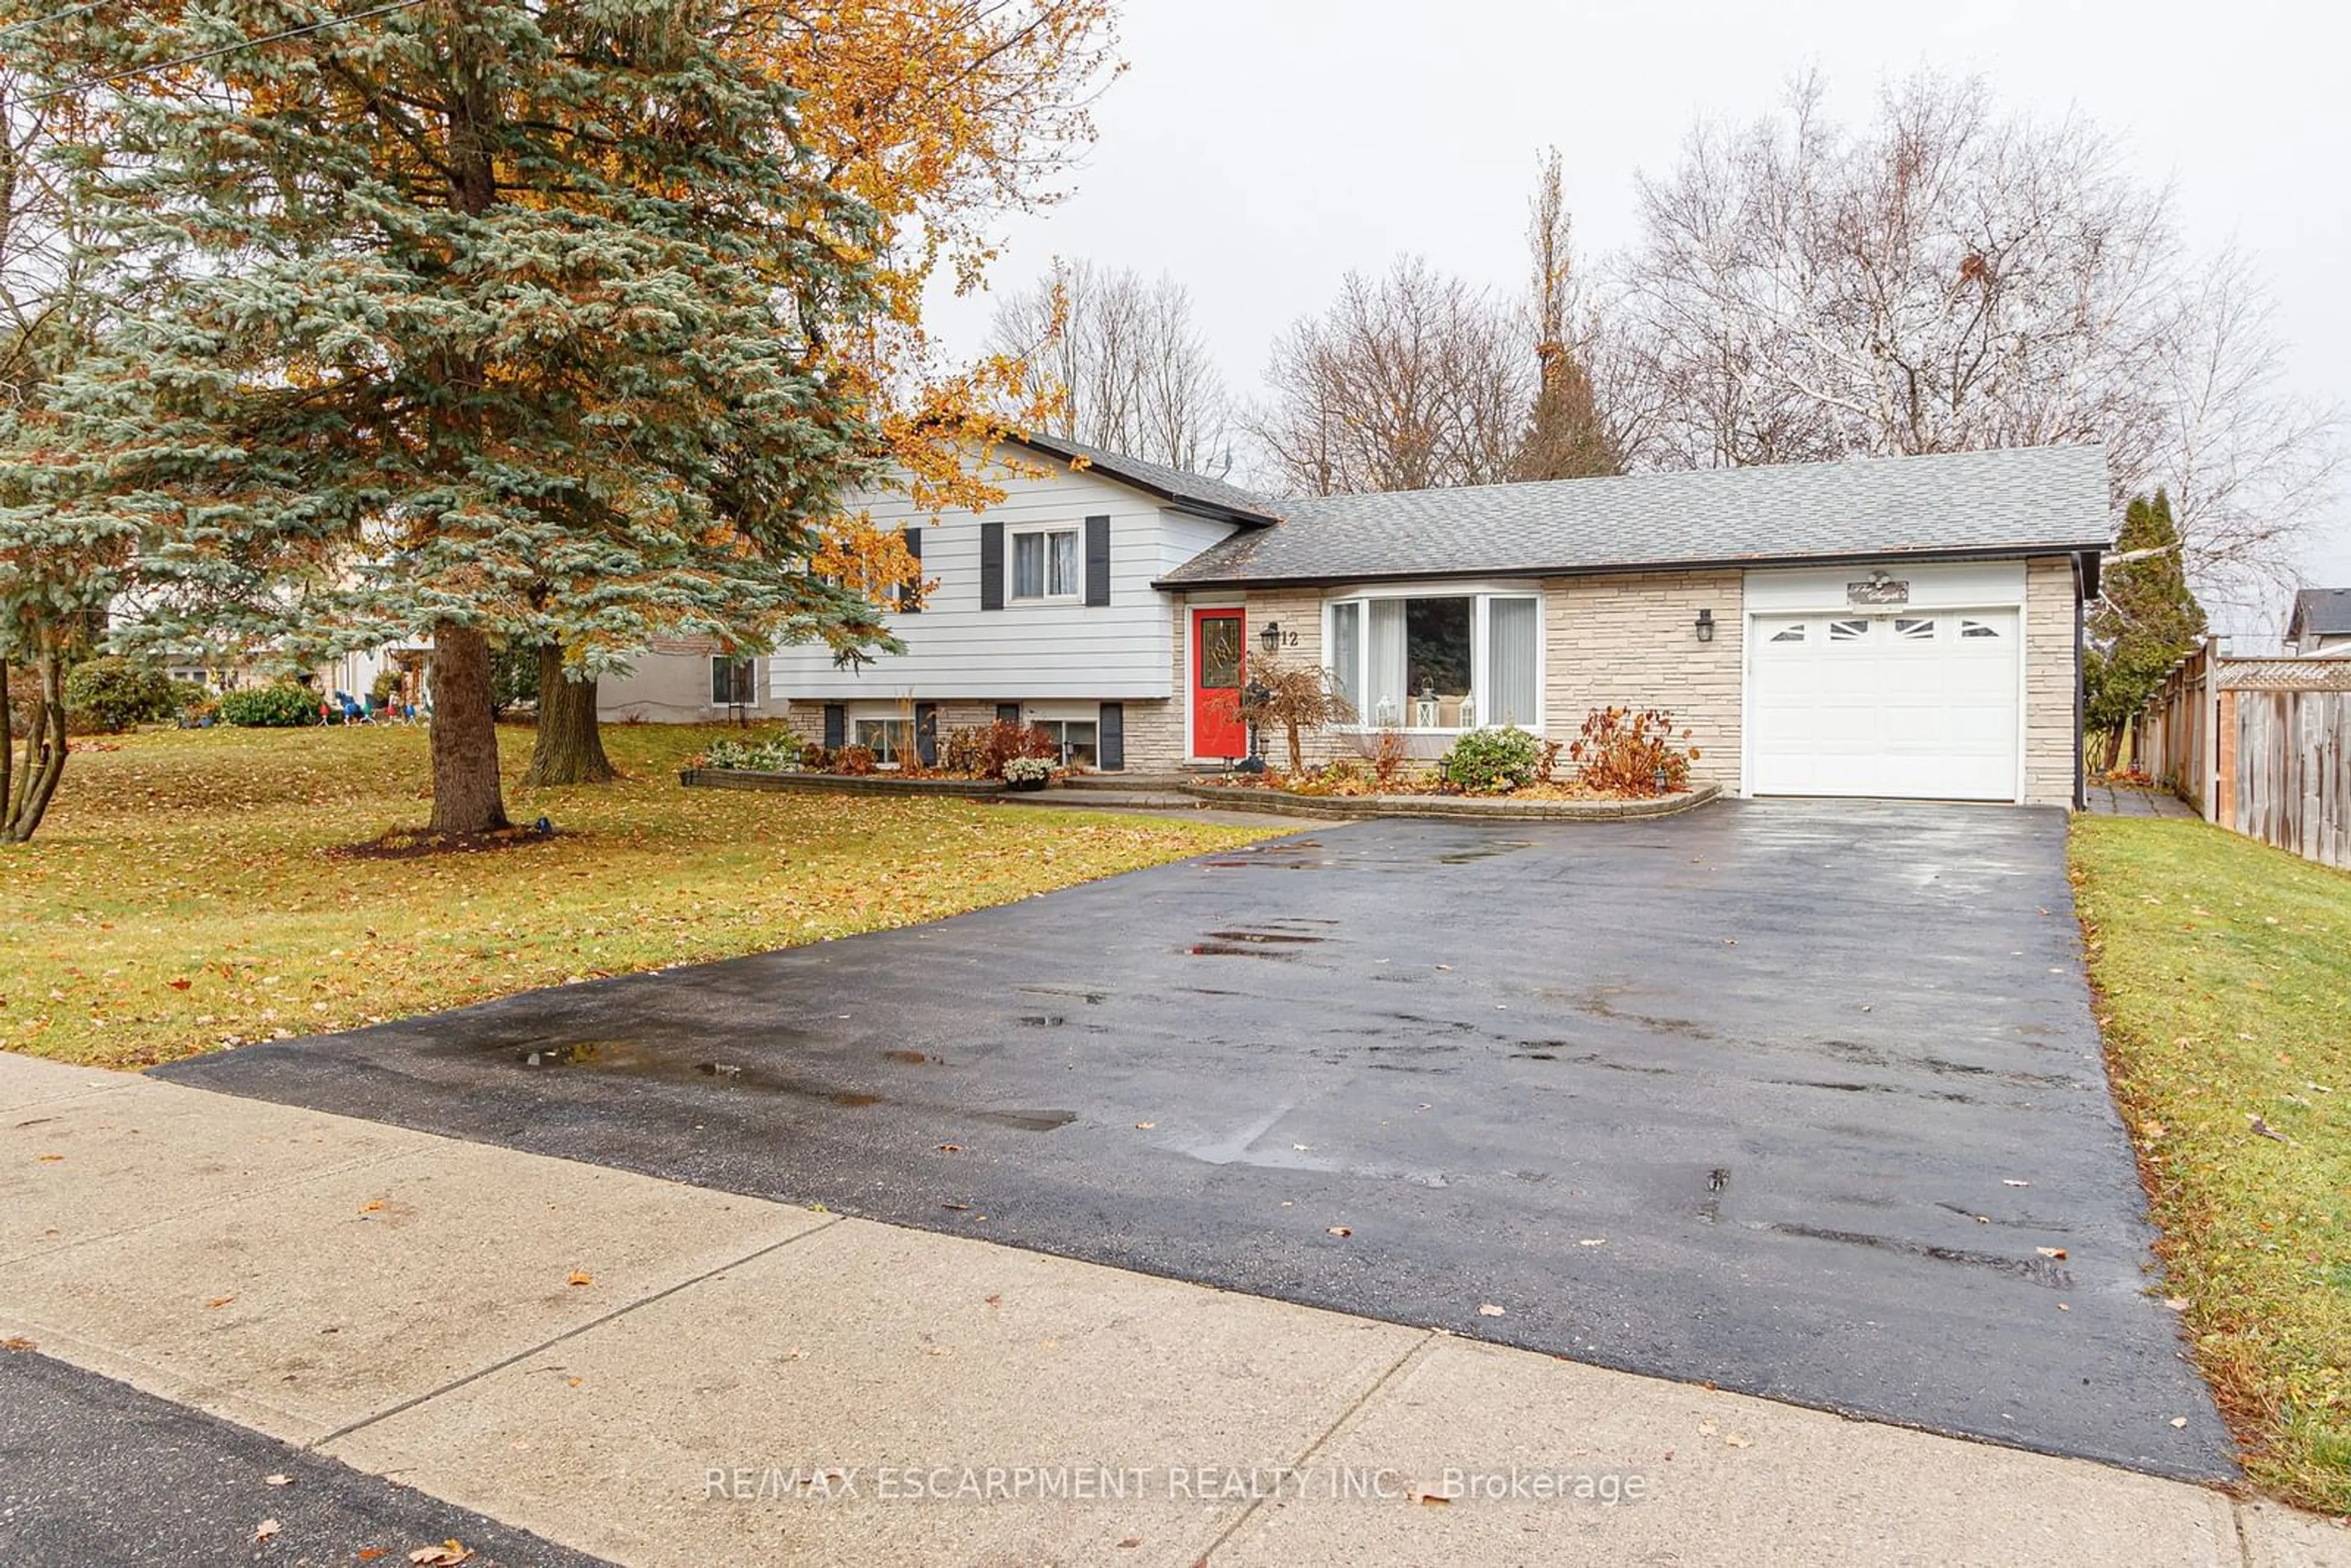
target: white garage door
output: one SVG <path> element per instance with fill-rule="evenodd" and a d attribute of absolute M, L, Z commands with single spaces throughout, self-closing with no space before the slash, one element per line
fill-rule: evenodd
<path fill-rule="evenodd" d="M 1759 615 L 1751 625 L 1751 702 L 1753 793 L 2012 800 L 2018 797 L 2020 613 L 2013 608 L 1844 616 L 1789 614 Z"/>

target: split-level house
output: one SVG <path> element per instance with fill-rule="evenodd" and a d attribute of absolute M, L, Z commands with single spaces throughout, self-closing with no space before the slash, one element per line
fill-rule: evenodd
<path fill-rule="evenodd" d="M 1100 770 L 1165 772 L 1245 757 L 1251 741 L 1235 709 L 1254 660 L 1318 667 L 1360 716 L 1311 737 L 1319 757 L 1366 751 L 1384 729 L 1431 758 L 1468 728 L 1506 724 L 1570 741 L 1594 708 L 1667 708 L 1701 754 L 1693 776 L 1735 793 L 1974 800 L 2061 806 L 2076 801 L 2083 611 L 2112 536 L 2104 453 L 2092 444 L 1284 500 L 1054 438 L 1013 443 L 1000 505 L 934 520 L 877 496 L 873 516 L 903 525 L 933 587 L 920 606 L 888 616 L 905 652 L 847 668 L 811 646 L 775 653 L 751 706 L 831 747 L 861 742 L 884 759 L 934 756 L 946 731 L 1006 718 L 1046 728 L 1070 762 Z"/>

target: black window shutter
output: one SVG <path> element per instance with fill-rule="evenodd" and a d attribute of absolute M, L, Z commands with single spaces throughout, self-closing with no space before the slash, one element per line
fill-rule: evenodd
<path fill-rule="evenodd" d="M 1097 762 L 1102 771 L 1123 769 L 1123 708 L 1122 703 L 1108 702 L 1101 704 L 1097 737 Z"/>
<path fill-rule="evenodd" d="M 1000 522 L 983 522 L 981 526 L 980 552 L 981 591 L 980 607 L 983 611 L 1001 611 L 1005 603 L 1005 551 L 1004 525 Z"/>
<path fill-rule="evenodd" d="M 1110 554 L 1110 517 L 1105 516 L 1089 516 L 1084 521 L 1084 603 L 1088 605 L 1108 605 L 1111 593 Z"/>
<path fill-rule="evenodd" d="M 921 761 L 925 767 L 936 767 L 938 762 L 937 704 L 925 702 L 914 705 L 914 724 L 916 748 Z"/>
<path fill-rule="evenodd" d="M 823 707 L 823 745 L 829 750 L 838 750 L 846 744 L 846 709 L 843 704 L 826 704 Z"/>
<path fill-rule="evenodd" d="M 920 524 L 907 524 L 901 529 L 904 546 L 914 563 L 913 576 L 901 585 L 897 599 L 897 608 L 903 613 L 914 613 L 920 612 L 923 575 L 922 568 L 924 534 Z"/>
<path fill-rule="evenodd" d="M 1020 706 L 1016 703 L 999 703 L 997 706 L 997 722 L 1018 724 L 1020 720 Z"/>

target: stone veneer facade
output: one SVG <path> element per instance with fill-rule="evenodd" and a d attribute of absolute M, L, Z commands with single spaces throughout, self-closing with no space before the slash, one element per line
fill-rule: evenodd
<path fill-rule="evenodd" d="M 1570 743 L 1591 710 L 1610 706 L 1666 708 L 1701 754 L 1692 777 L 1736 794 L 1741 786 L 1744 651 L 1744 573 L 1737 569 L 1604 574 L 1542 580 L 1545 735 Z M 2074 563 L 2061 555 L 2027 562 L 2025 595 L 2025 803 L 2070 806 L 2074 786 L 2076 654 Z M 1210 593 L 1174 601 L 1173 690 L 1187 692 L 1190 610 L 1239 604 L 1247 611 L 1247 646 L 1254 657 L 1263 627 L 1277 622 L 1285 633 L 1280 657 L 1290 664 L 1322 663 L 1322 592 L 1304 588 Z M 1126 768 L 1132 772 L 1171 772 L 1188 762 L 1188 704 L 1181 694 L 1171 700 L 1124 700 Z M 1310 762 L 1367 750 L 1370 737 L 1328 729 L 1304 738 Z M 940 703 L 940 731 L 994 722 L 996 703 L 956 700 Z M 812 740 L 821 738 L 822 704 L 794 700 L 787 717 L 794 732 Z M 1694 628 L 1699 609 L 1712 612 L 1715 637 L 1700 643 Z M 1286 741 L 1278 732 L 1264 737 L 1267 754 L 1280 758 Z M 1434 754 L 1442 741 L 1422 737 L 1419 750 Z"/>

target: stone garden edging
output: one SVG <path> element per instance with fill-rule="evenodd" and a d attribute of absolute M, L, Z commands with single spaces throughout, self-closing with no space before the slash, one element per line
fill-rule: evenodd
<path fill-rule="evenodd" d="M 1589 800 L 1519 800 L 1449 795 L 1398 795 L 1325 797 L 1290 795 L 1275 789 L 1188 784 L 1178 787 L 1182 793 L 1204 801 L 1237 809 L 1322 819 L 1423 818 L 1487 821 L 1622 821 L 1669 816 L 1707 805 L 1720 796 L 1720 787 L 1713 784 L 1660 798 Z"/>

